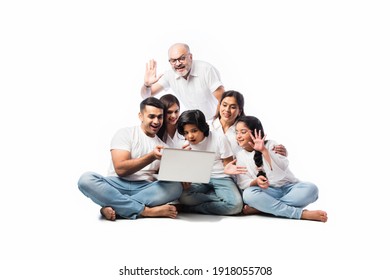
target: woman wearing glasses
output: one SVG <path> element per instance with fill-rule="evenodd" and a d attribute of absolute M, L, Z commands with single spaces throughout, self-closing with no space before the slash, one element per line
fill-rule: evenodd
<path fill-rule="evenodd" d="M 248 116 L 242 116 L 237 120 L 236 129 L 236 137 L 238 144 L 242 149 L 236 153 L 236 168 L 242 168 L 246 167 L 247 173 L 236 174 L 238 186 L 243 190 L 243 199 L 245 204 L 243 214 L 254 214 L 262 212 L 277 216 L 298 219 L 312 220 L 326 222 L 327 220 L 327 212 L 320 210 L 308 210 L 303 208 L 316 201 L 318 197 L 318 190 L 317 186 L 309 182 L 303 182 L 296 178 L 289 168 L 289 163 L 287 158 L 272 151 L 277 142 L 270 140 L 265 140 L 266 137 L 261 122 L 256 117 Z M 225 168 L 225 173 L 229 173 L 228 170 L 232 168 L 233 163 L 228 164 Z"/>

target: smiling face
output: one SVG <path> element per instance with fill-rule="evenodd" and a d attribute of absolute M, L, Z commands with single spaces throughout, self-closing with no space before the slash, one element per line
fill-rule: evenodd
<path fill-rule="evenodd" d="M 234 97 L 228 96 L 230 97 L 226 97 L 222 100 L 221 101 L 219 110 L 221 123 L 231 125 L 233 125 L 236 119 L 241 113 L 241 111 L 237 102 L 236 98 Z"/>
<path fill-rule="evenodd" d="M 248 126 L 243 122 L 241 122 L 239 121 L 236 125 L 236 139 L 239 146 L 248 151 L 253 151 L 253 148 L 247 143 L 252 142 L 251 134 L 252 132 Z"/>
<path fill-rule="evenodd" d="M 174 72 L 180 76 L 187 78 L 188 75 L 192 66 L 192 55 L 189 51 L 189 50 L 185 45 L 181 44 L 175 44 L 168 50 L 169 61 Z"/>
<path fill-rule="evenodd" d="M 148 105 L 146 105 L 144 109 L 139 113 L 139 117 L 141 121 L 141 127 L 145 134 L 149 136 L 150 137 L 154 137 L 163 124 L 163 109 Z"/>
<path fill-rule="evenodd" d="M 192 124 L 185 124 L 183 128 L 184 136 L 185 138 L 190 144 L 195 145 L 199 143 L 204 140 L 205 136 L 204 134 L 196 125 Z"/>
<path fill-rule="evenodd" d="M 180 107 L 177 105 L 179 104 L 174 104 L 168 108 L 167 113 L 165 120 L 166 124 L 169 125 L 176 126 L 176 124 L 180 114 Z"/>

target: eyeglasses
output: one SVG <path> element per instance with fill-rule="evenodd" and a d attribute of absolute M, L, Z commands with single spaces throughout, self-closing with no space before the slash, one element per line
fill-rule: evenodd
<path fill-rule="evenodd" d="M 169 63 L 173 65 L 174 64 L 178 61 L 181 63 L 183 63 L 185 61 L 188 54 L 184 54 L 178 58 L 174 59 L 173 58 L 169 59 Z"/>
<path fill-rule="evenodd" d="M 236 135 L 244 135 L 248 133 L 249 132 L 250 132 L 252 131 L 247 129 L 243 129 L 241 130 L 236 130 Z"/>

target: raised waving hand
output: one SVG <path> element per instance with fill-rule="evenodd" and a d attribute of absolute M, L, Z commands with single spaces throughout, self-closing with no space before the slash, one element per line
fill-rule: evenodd
<path fill-rule="evenodd" d="M 154 60 L 150 60 L 149 63 L 146 63 L 146 66 L 144 78 L 144 85 L 148 87 L 149 87 L 155 83 L 161 78 L 163 74 L 160 74 L 158 77 L 156 73 L 157 69 L 157 62 Z"/>
<path fill-rule="evenodd" d="M 265 141 L 266 135 L 264 135 L 263 139 L 261 136 L 261 131 L 257 131 L 255 128 L 254 133 L 254 135 L 250 134 L 251 138 L 253 142 L 249 142 L 248 144 L 254 149 L 261 152 L 265 150 L 263 149 L 266 149 L 265 145 Z"/>

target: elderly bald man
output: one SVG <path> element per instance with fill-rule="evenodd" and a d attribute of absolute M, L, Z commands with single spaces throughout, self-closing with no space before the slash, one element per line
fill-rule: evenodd
<path fill-rule="evenodd" d="M 163 74 L 157 75 L 157 64 L 155 60 L 150 60 L 146 65 L 144 83 L 141 89 L 141 96 L 145 98 L 156 95 L 162 91 L 172 89 L 175 96 L 177 96 L 186 109 L 200 109 L 209 121 L 217 113 L 217 109 L 221 96 L 224 92 L 224 88 L 218 70 L 212 65 L 207 62 L 198 60 L 193 60 L 192 54 L 188 45 L 184 43 L 176 43 L 168 49 L 168 60 L 172 68 Z"/>

